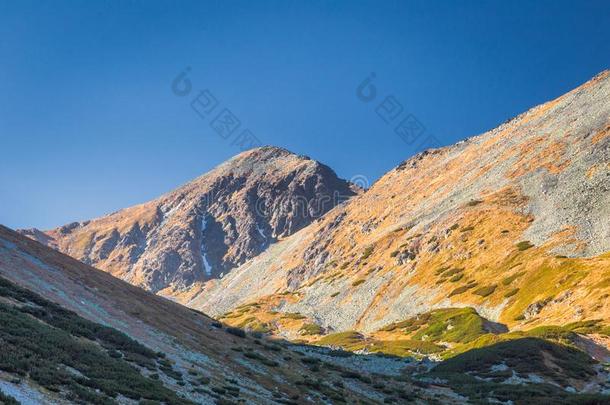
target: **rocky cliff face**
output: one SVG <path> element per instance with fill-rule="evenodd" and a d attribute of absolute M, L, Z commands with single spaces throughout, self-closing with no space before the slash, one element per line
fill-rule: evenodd
<path fill-rule="evenodd" d="M 20 232 L 26 235 L 129 282 L 157 292 L 179 290 L 199 282 L 221 277 L 233 268 L 262 252 L 275 242 L 300 230 L 341 202 L 356 194 L 357 190 L 348 183 L 338 178 L 330 168 L 306 157 L 298 156 L 280 148 L 264 147 L 243 153 L 193 181 L 155 200 L 93 220 L 69 224 L 49 231 L 25 230 Z"/>
<path fill-rule="evenodd" d="M 370 331 L 439 307 L 474 307 L 485 317 L 517 329 L 540 325 L 610 317 L 610 151 L 610 73 L 606 72 L 562 97 L 532 109 L 493 130 L 450 147 L 424 152 L 406 161 L 382 177 L 371 189 L 330 212 L 317 222 L 240 267 L 227 278 L 204 286 L 205 295 L 194 292 L 187 304 L 217 316 L 242 304 L 257 302 L 261 318 L 278 311 L 300 314 L 328 331 L 355 330 Z"/>

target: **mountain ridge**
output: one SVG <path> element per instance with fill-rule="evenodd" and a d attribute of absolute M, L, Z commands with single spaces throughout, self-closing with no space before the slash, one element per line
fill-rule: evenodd
<path fill-rule="evenodd" d="M 224 340 L 213 328 L 224 328 L 268 350 L 265 338 L 292 341 L 307 367 L 290 369 L 292 359 L 262 356 L 249 347 L 231 348 L 269 367 L 285 366 L 291 383 L 282 387 L 284 397 L 295 391 L 292 384 L 323 392 L 314 401 L 366 392 L 371 402 L 401 401 L 377 396 L 377 388 L 404 399 L 463 403 L 469 400 L 527 401 L 545 398 L 554 401 L 587 400 L 572 393 L 587 393 L 591 401 L 607 401 L 610 354 L 610 87 L 610 72 L 606 71 L 561 97 L 532 108 L 494 129 L 451 146 L 425 151 L 405 160 L 364 191 L 357 190 L 318 163 L 277 148 L 254 149 L 219 165 L 216 169 L 155 200 L 94 220 L 68 225 L 49 232 L 30 231 L 28 236 L 93 263 L 124 279 L 177 302 L 163 305 L 163 319 L 176 308 L 179 329 L 158 325 L 166 333 L 189 332 L 186 304 L 209 329 L 189 335 L 200 345 Z M 125 314 L 108 315 L 86 302 L 98 293 L 113 299 L 135 319 L 116 327 L 138 332 L 137 319 L 157 324 L 162 321 L 141 306 L 154 301 L 146 291 L 130 286 L 143 305 L 114 295 L 111 287 L 125 284 L 72 259 L 60 263 L 73 269 L 66 283 L 56 280 L 58 266 L 50 266 L 47 258 L 64 256 L 0 227 L 0 274 L 78 309 L 85 316 L 125 321 Z M 317 373 L 324 369 L 339 371 L 339 376 L 371 385 L 363 390 L 341 380 L 331 391 L 319 380 L 294 381 L 292 373 Z M 404 384 L 398 391 L 373 379 L 377 369 L 387 373 Z M 269 394 L 266 384 L 262 391 L 244 390 L 263 404 Z M 124 267 L 120 259 L 136 257 L 144 267 Z M 227 350 L 214 346 L 199 349 L 215 359 L 214 350 Z M 321 201 L 332 202 L 324 210 L 318 210 Z M 371 375 L 359 375 L 360 368 L 372 371 Z M 84 297 L 81 309 L 73 297 Z M 336 195 L 350 197 L 343 201 L 334 200 Z M 350 363 L 351 370 L 336 368 Z"/>
<path fill-rule="evenodd" d="M 435 403 L 458 404 L 474 401 L 543 401 L 577 403 L 606 400 L 608 373 L 596 359 L 605 356 L 592 341 L 586 344 L 598 354 L 593 358 L 575 345 L 581 338 L 573 329 L 583 333 L 595 326 L 591 324 L 574 325 L 568 329 L 536 330 L 526 334 L 498 335 L 491 345 L 479 346 L 480 332 L 502 333 L 497 327 L 479 318 L 474 310 L 442 311 L 427 315 L 436 322 L 451 322 L 452 328 L 440 329 L 434 325 L 427 325 L 425 317 L 387 327 L 383 334 L 404 333 L 404 327 L 420 335 L 434 328 L 435 341 L 404 340 L 374 340 L 357 333 L 327 335 L 324 342 L 329 348 L 290 343 L 265 337 L 263 332 L 226 326 L 197 311 L 189 309 L 124 282 L 4 227 L 0 227 L 0 333 L 11 349 L 0 354 L 0 400 L 7 402 L 68 404 L 78 402 L 110 404 L 159 401 L 170 404 L 228 404 L 241 403 L 266 404 L 274 402 L 289 404 L 346 403 Z M 442 348 L 438 343 L 439 333 L 441 339 L 467 342 L 467 348 L 460 347 L 444 361 L 438 362 L 422 358 L 423 352 L 432 356 Z M 285 322 L 299 322 L 298 314 L 289 314 Z M 255 307 L 247 306 L 236 312 L 249 314 Z M 351 354 L 336 347 L 358 350 L 359 354 Z M 497 367 L 498 358 L 507 364 L 503 367 Z"/>
<path fill-rule="evenodd" d="M 554 306 L 535 304 L 556 298 L 553 289 L 530 294 L 516 293 L 507 300 L 495 296 L 504 290 L 498 272 L 525 274 L 535 278 L 549 266 L 568 277 L 573 266 L 589 268 L 591 261 L 607 265 L 604 253 L 610 250 L 608 174 L 610 119 L 610 72 L 604 71 L 579 87 L 558 98 L 532 108 L 496 128 L 447 147 L 421 152 L 389 171 L 364 192 L 353 191 L 353 198 L 343 204 L 335 203 L 314 221 L 285 227 L 286 215 L 267 222 L 270 229 L 259 229 L 256 203 L 240 205 L 246 225 L 234 233 L 248 236 L 246 241 L 233 237 L 227 252 L 232 261 L 215 277 L 194 277 L 188 272 L 175 283 L 171 271 L 152 271 L 161 281 L 149 281 L 118 265 L 113 268 L 94 256 L 92 262 L 126 280 L 215 315 L 264 296 L 270 299 L 269 310 L 302 311 L 332 329 L 360 328 L 369 331 L 409 316 L 452 304 L 473 306 L 489 319 L 519 326 L 517 310 L 531 313 L 529 306 L 540 306 L 534 317 Z M 220 172 L 218 187 L 230 196 L 246 180 L 235 173 L 246 172 L 258 191 L 266 172 L 279 169 L 265 164 L 266 159 L 280 163 L 281 169 L 304 166 L 319 181 L 336 184 L 333 170 L 324 167 L 325 175 L 318 176 L 320 166 L 283 149 L 268 147 L 245 152 L 216 167 L 211 173 Z M 189 228 L 173 227 L 167 216 L 180 206 L 175 200 L 170 205 L 157 204 L 161 225 L 169 221 L 168 230 L 155 236 L 160 240 L 180 239 L 154 252 L 151 263 L 170 260 L 170 267 L 198 268 L 200 273 L 207 268 L 198 257 L 198 240 L 185 257 L 176 253 L 180 243 L 206 230 L 198 207 L 190 211 Z M 351 186 L 341 182 L 337 187 L 324 186 L 325 194 L 299 194 L 289 188 L 288 196 L 302 195 L 309 201 L 327 197 L 336 190 L 350 195 Z M 312 294 L 298 304 L 277 300 L 277 294 L 307 290 Z M 91 255 L 70 251 L 81 242 L 73 238 L 58 249 L 89 261 Z M 130 224 L 136 224 L 126 234 L 141 232 L 137 206 L 129 209 Z M 208 182 L 209 173 L 163 196 L 180 196 L 188 185 Z M 330 291 L 316 283 L 321 277 L 339 284 Z M 215 217 L 222 217 L 235 202 L 228 197 Z M 485 296 L 476 294 L 482 282 L 497 290 Z M 72 232 L 73 225 L 50 232 L 52 246 L 58 233 Z M 537 270 L 516 262 L 515 256 L 526 256 Z M 439 277 L 444 267 L 456 267 L 452 278 Z M 104 256 L 104 245 L 110 237 L 107 232 L 95 252 Z M 210 244 L 227 237 L 218 233 L 209 239 Z M 252 155 L 260 158 L 246 161 L 245 171 L 238 163 Z M 557 305 L 556 315 L 548 314 L 547 320 L 560 316 L 562 305 Z M 597 280 L 604 274 L 586 273 Z M 265 234 L 272 237 L 274 243 L 267 243 Z M 271 190 L 281 183 L 269 182 Z M 213 267 L 223 264 L 216 258 Z M 221 228 L 232 225 L 227 220 Z"/>
<path fill-rule="evenodd" d="M 518 328 L 548 322 L 566 322 L 607 316 L 608 306 L 602 292 L 592 288 L 604 281 L 610 247 L 609 209 L 610 129 L 610 73 L 605 71 L 576 89 L 556 99 L 535 107 L 492 130 L 449 147 L 423 152 L 405 161 L 378 180 L 369 190 L 330 212 L 323 218 L 291 238 L 246 263 L 225 278 L 205 287 L 205 292 L 185 296 L 183 302 L 218 316 L 240 305 L 264 300 L 263 307 L 266 311 L 299 312 L 322 327 L 339 331 L 353 329 L 371 331 L 393 322 L 436 308 L 451 306 L 473 306 L 488 318 Z M 535 289 L 528 286 L 549 284 Z M 285 293 L 297 295 L 289 300 Z"/>
<path fill-rule="evenodd" d="M 0 336 L 19 350 L 28 350 L 30 364 L 3 350 L 0 357 L 0 400 L 6 400 L 2 393 L 7 392 L 27 403 L 71 404 L 77 402 L 110 404 L 158 401 L 175 405 L 248 403 L 267 404 L 274 402 L 293 404 L 313 404 L 323 402 L 358 402 L 383 403 L 383 393 L 372 382 L 393 377 L 404 364 L 403 360 L 368 359 L 355 371 L 355 365 L 337 363 L 325 352 L 294 346 L 280 340 L 273 340 L 235 328 L 229 328 L 204 314 L 131 285 L 0 225 L 0 316 L 9 313 L 13 323 L 0 323 Z M 393 385 L 397 395 L 428 400 L 439 398 L 454 404 L 454 394 L 433 389 L 415 392 L 411 382 L 398 381 Z M 55 363 L 41 363 L 42 356 L 35 351 L 50 345 L 42 337 L 58 338 L 67 346 L 55 347 L 57 353 L 67 352 L 66 358 L 58 358 Z M 112 369 L 92 370 L 91 364 L 118 366 L 120 360 L 123 375 Z M 372 371 L 381 367 L 388 367 L 383 377 L 374 376 Z M 46 335 L 30 328 L 33 324 L 46 329 Z M 322 369 L 317 364 L 325 364 L 320 359 L 336 364 Z M 55 367 L 48 376 L 44 373 L 50 367 Z"/>
<path fill-rule="evenodd" d="M 132 283 L 154 291 L 183 289 L 195 282 L 221 277 L 225 272 L 261 252 L 271 244 L 304 227 L 339 203 L 360 192 L 358 188 L 338 178 L 332 169 L 308 157 L 296 155 L 282 148 L 263 147 L 241 153 L 210 171 L 156 199 L 91 220 L 72 223 L 44 232 L 35 229 L 19 231 L 26 235 Z"/>

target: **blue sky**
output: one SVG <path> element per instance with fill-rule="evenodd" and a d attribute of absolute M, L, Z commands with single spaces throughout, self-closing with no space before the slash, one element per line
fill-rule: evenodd
<path fill-rule="evenodd" d="M 100 215 L 153 198 L 205 172 L 241 150 L 232 140 L 246 128 L 264 144 L 281 146 L 327 163 L 346 179 L 361 174 L 372 181 L 417 151 L 419 141 L 409 145 L 394 132 L 396 121 L 386 123 L 375 110 L 389 96 L 403 108 L 396 120 L 414 116 L 424 129 L 420 139 L 432 134 L 443 146 L 485 131 L 530 107 L 561 95 L 610 66 L 610 1 L 507 1 L 370 1 L 261 1 L 165 2 L 143 1 L 0 1 L 0 140 L 0 223 L 13 227 L 47 228 Z M 210 125 L 216 113 L 227 107 L 242 124 L 225 140 Z M 219 104 L 208 116 L 201 117 L 189 107 L 192 99 L 206 88 Z M 180 98 L 171 89 L 172 80 L 188 66 L 192 92 Z M 373 72 L 377 98 L 367 103 L 358 98 L 356 88 Z"/>

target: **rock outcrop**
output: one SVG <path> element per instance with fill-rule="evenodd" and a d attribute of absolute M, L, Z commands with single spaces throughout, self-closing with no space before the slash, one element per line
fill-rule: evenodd
<path fill-rule="evenodd" d="M 221 277 L 235 267 L 256 256 L 280 239 L 290 236 L 358 192 L 356 187 L 338 178 L 330 168 L 306 157 L 298 156 L 280 148 L 264 147 L 242 153 L 195 180 L 155 200 L 88 221 L 72 223 L 50 231 L 22 230 L 24 234 L 90 265 L 109 272 L 122 279 L 155 292 L 163 290 L 171 292 L 180 290 L 199 282 Z"/>

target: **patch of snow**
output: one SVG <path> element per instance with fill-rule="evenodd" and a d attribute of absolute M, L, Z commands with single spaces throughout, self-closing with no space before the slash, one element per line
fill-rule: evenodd
<path fill-rule="evenodd" d="M 205 216 L 202 216 L 201 225 L 201 238 L 202 236 L 201 249 L 202 261 L 204 268 L 204 270 L 207 276 L 211 276 L 212 274 L 212 267 L 208 261 L 204 242 L 203 241 L 203 234 L 205 230 L 207 225 Z"/>
<path fill-rule="evenodd" d="M 204 252 L 202 248 L 202 258 L 204 267 L 206 274 L 206 275 L 211 276 L 212 272 L 212 267 L 209 263 L 207 259 L 207 257 L 205 251 Z"/>
<path fill-rule="evenodd" d="M 265 234 L 264 235 L 264 231 L 258 224 L 257 222 L 256 226 L 258 233 L 266 240 L 267 238 Z"/>
<path fill-rule="evenodd" d="M 183 203 L 187 200 L 183 199 L 178 204 L 173 207 L 168 209 L 169 204 L 164 205 L 160 208 L 162 212 L 163 216 L 162 220 L 159 226 L 160 228 L 164 226 L 167 222 L 173 215 L 183 204 Z"/>

